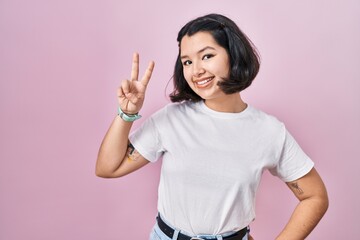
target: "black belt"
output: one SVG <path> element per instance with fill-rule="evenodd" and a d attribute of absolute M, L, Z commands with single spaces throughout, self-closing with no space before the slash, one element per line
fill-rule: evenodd
<path fill-rule="evenodd" d="M 162 232 L 166 235 L 171 239 L 173 237 L 175 230 L 166 224 L 160 217 L 161 216 L 157 216 L 157 221 L 158 225 Z M 242 240 L 248 231 L 248 230 L 247 226 L 239 231 L 229 236 L 223 237 L 224 240 Z M 180 232 L 177 239 L 180 240 L 184 240 L 199 239 L 201 240 L 201 238 L 191 237 L 181 233 L 182 232 Z M 216 240 L 216 238 L 213 239 Z"/>

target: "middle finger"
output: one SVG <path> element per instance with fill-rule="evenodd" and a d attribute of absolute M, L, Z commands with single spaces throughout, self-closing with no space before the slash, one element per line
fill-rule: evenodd
<path fill-rule="evenodd" d="M 139 68 L 139 55 L 138 53 L 134 53 L 133 56 L 132 66 L 131 77 L 130 79 L 134 81 L 138 80 Z"/>

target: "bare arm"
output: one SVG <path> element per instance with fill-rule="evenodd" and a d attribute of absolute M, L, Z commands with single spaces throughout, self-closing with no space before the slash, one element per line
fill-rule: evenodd
<path fill-rule="evenodd" d="M 304 239 L 308 236 L 318 223 L 321 219 L 327 210 L 328 206 L 328 198 L 326 189 L 324 184 L 316 170 L 313 168 L 308 174 L 301 178 L 295 181 L 287 183 L 288 187 L 291 189 L 294 194 L 300 201 L 293 213 L 289 221 L 283 230 L 275 240 L 300 240 Z"/>
<path fill-rule="evenodd" d="M 112 178 L 119 177 L 126 175 L 140 168 L 149 162 L 137 152 L 128 140 L 128 136 L 132 123 L 126 122 L 122 120 L 118 115 L 114 120 L 109 129 L 100 147 L 97 161 L 96 166 L 96 175 L 100 177 L 108 178 Z"/>
<path fill-rule="evenodd" d="M 132 126 L 132 122 L 127 122 L 118 116 L 113 121 L 102 142 L 99 150 L 96 165 L 96 175 L 102 177 L 118 177 L 123 176 L 145 165 L 148 161 L 141 156 L 133 147 L 129 145 L 128 137 Z M 121 86 L 117 89 L 119 105 L 123 112 L 130 114 L 134 114 L 139 112 L 143 104 L 146 88 L 151 76 L 154 66 L 154 62 L 150 62 L 143 78 L 138 82 L 139 62 L 139 56 L 136 52 L 133 57 L 133 61 L 131 75 L 131 80 L 126 80 L 122 81 Z M 134 161 L 126 161 L 130 159 Z"/>

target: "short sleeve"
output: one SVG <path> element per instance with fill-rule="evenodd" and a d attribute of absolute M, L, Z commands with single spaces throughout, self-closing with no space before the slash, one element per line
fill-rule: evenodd
<path fill-rule="evenodd" d="M 285 182 L 290 182 L 300 178 L 307 174 L 314 167 L 314 163 L 304 152 L 289 132 L 285 129 L 284 139 L 282 142 L 282 149 L 280 157 L 277 162 L 276 166 L 268 170 L 273 174 L 278 177 Z"/>
<path fill-rule="evenodd" d="M 155 162 L 161 157 L 164 152 L 162 148 L 160 139 L 153 117 L 149 117 L 136 131 L 132 132 L 129 138 L 130 141 L 137 151 L 146 159 L 151 162 Z"/>

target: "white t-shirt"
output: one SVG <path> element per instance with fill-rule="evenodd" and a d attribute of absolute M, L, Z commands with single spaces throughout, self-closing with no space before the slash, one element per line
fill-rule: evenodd
<path fill-rule="evenodd" d="M 163 157 L 162 167 L 158 193 L 158 211 L 167 222 L 190 235 L 205 234 L 219 234 L 244 228 L 255 218 L 255 196 L 263 170 L 267 169 L 274 175 L 286 182 L 293 181 L 307 174 L 313 167 L 313 163 L 288 132 L 283 124 L 274 117 L 269 115 L 250 106 L 240 113 L 229 113 L 217 112 L 207 107 L 201 100 L 197 103 L 189 102 L 170 104 L 157 112 L 144 122 L 141 127 L 131 134 L 130 141 L 141 155 L 151 162 Z"/>

